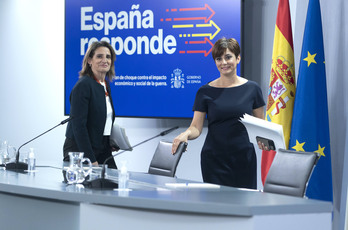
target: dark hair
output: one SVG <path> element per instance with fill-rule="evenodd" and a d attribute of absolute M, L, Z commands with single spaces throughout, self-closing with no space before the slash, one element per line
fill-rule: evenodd
<path fill-rule="evenodd" d="M 110 82 L 114 78 L 115 74 L 115 72 L 114 63 L 116 59 L 116 55 L 114 50 L 113 48 L 108 42 L 104 41 L 95 41 L 97 42 L 93 42 L 88 49 L 84 57 L 82 65 L 82 69 L 79 73 L 79 77 L 86 76 L 93 77 L 93 73 L 91 68 L 89 64 L 88 65 L 88 60 L 89 58 L 93 58 L 94 55 L 97 48 L 98 49 L 100 47 L 105 47 L 109 49 L 111 54 L 111 64 L 110 69 L 106 74 L 106 75 Z"/>
<path fill-rule="evenodd" d="M 227 39 L 224 37 L 215 42 L 215 43 L 212 49 L 212 56 L 214 60 L 218 57 L 221 57 L 228 48 L 236 57 L 237 58 L 240 54 L 240 48 L 239 44 L 236 39 L 232 38 Z"/>

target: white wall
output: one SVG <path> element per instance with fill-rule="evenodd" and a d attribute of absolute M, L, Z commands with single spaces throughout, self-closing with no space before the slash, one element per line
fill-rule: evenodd
<path fill-rule="evenodd" d="M 0 0 L 0 67 L 1 73 L 0 96 L 0 139 L 6 139 L 11 144 L 17 147 L 39 134 L 56 125 L 65 118 L 64 111 L 64 0 Z M 347 71 L 347 54 L 348 50 L 347 19 L 348 6 L 345 0 L 321 0 L 322 14 L 328 85 L 328 92 L 334 191 L 335 200 L 334 229 L 344 229 L 347 183 L 348 160 L 344 157 L 348 151 L 347 118 L 348 113 L 346 88 L 348 84 L 346 76 Z M 252 80 L 259 82 L 265 96 L 269 81 L 274 32 L 278 1 L 272 0 L 243 0 L 245 7 L 245 25 L 243 45 L 244 53 L 244 76 Z M 126 152 L 116 158 L 117 162 L 126 158 L 131 171 L 146 171 L 159 139 L 172 139 L 190 124 L 190 119 L 173 119 L 117 118 L 117 122 L 125 128 L 132 145 L 157 135 L 164 130 L 176 126 L 181 127 L 164 137 L 159 137 L 135 148 L 133 152 Z M 65 126 L 61 126 L 22 148 L 35 147 L 39 165 L 47 161 L 61 162 L 62 158 L 62 147 L 64 140 Z M 203 135 L 196 140 L 190 141 L 187 153 L 183 155 L 177 170 L 177 177 L 200 181 L 200 152 L 206 133 L 206 128 Z M 302 43 L 302 39 L 308 0 L 290 0 L 294 41 L 295 63 L 297 72 Z M 261 157 L 259 150 L 257 153 L 259 161 Z"/>
<path fill-rule="evenodd" d="M 21 0 L 11 1 L 0 1 L 0 26 L 1 30 L 0 41 L 1 58 L 0 65 L 1 72 L 0 99 L 1 114 L 0 129 L 0 139 L 6 139 L 12 145 L 17 147 L 40 133 L 57 124 L 66 117 L 63 116 L 64 68 L 64 6 L 63 1 L 31 1 Z M 61 159 L 61 147 L 64 136 L 64 127 L 60 127 L 26 147 L 35 147 L 38 159 L 49 159 L 56 160 Z"/>

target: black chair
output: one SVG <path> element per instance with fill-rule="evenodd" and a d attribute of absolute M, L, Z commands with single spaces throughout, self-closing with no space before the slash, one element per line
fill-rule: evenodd
<path fill-rule="evenodd" d="M 263 191 L 265 192 L 282 194 L 301 197 L 305 197 L 305 194 L 308 183 L 315 166 L 317 163 L 319 158 L 319 154 L 314 152 L 302 152 L 280 149 L 278 149 L 274 159 L 270 168 L 265 182 Z"/>
<path fill-rule="evenodd" d="M 184 142 L 180 143 L 176 152 L 174 155 L 171 152 L 172 146 L 172 142 L 169 142 L 161 140 L 158 145 L 155 152 L 149 167 L 148 173 L 150 174 L 174 177 L 176 172 L 176 169 L 182 155 L 182 153 L 186 151 L 187 143 Z"/>

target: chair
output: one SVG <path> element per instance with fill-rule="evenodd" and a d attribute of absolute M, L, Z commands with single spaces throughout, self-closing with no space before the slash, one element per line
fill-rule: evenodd
<path fill-rule="evenodd" d="M 161 140 L 158 145 L 155 152 L 149 167 L 148 173 L 150 174 L 166 176 L 173 177 L 175 176 L 176 169 L 182 154 L 182 153 L 186 151 L 186 149 L 187 143 L 184 142 L 180 143 L 176 152 L 174 155 L 171 152 L 172 146 L 172 142 L 168 142 Z"/>
<path fill-rule="evenodd" d="M 311 175 L 314 168 L 319 158 L 319 154 L 314 152 L 302 152 L 286 150 L 282 149 L 278 149 L 277 153 L 270 168 L 265 182 L 263 191 L 265 192 L 282 194 L 301 197 L 305 197 L 306 188 Z"/>

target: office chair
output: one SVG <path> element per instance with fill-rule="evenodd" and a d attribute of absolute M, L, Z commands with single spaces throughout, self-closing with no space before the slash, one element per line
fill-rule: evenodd
<path fill-rule="evenodd" d="M 278 149 L 274 159 L 268 173 L 264 186 L 263 192 L 275 193 L 293 196 L 305 197 L 305 194 L 309 179 L 319 158 L 319 154 L 314 152 L 302 152 L 280 149 Z"/>
<path fill-rule="evenodd" d="M 148 173 L 150 174 L 166 176 L 173 177 L 175 176 L 176 169 L 182 154 L 182 153 L 186 151 L 186 149 L 187 143 L 183 142 L 181 142 L 174 156 L 171 152 L 172 146 L 172 142 L 168 142 L 161 140 L 158 145 L 155 152 L 149 167 Z"/>

